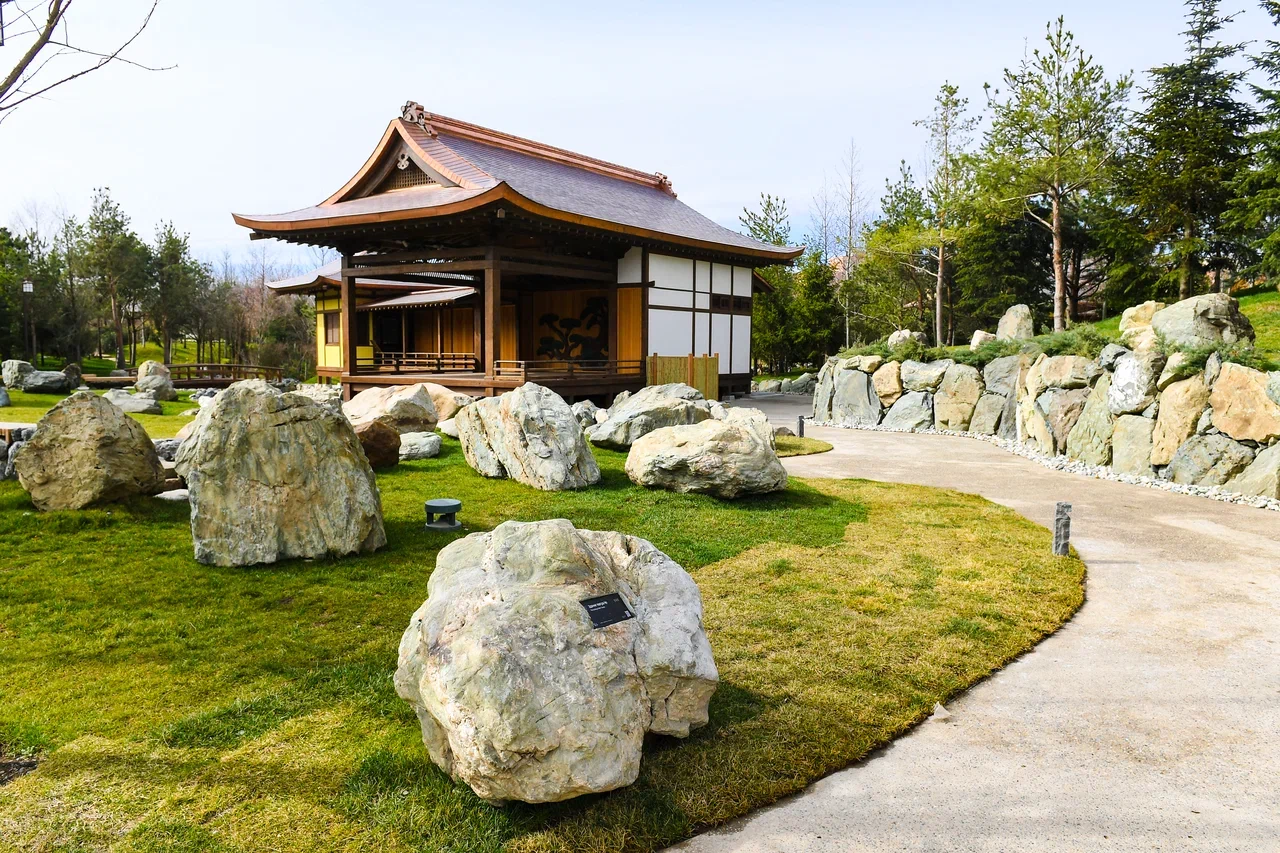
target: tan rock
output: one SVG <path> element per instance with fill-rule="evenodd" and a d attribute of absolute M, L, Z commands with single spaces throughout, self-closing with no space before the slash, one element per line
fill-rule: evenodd
<path fill-rule="evenodd" d="M 1086 387 L 1092 383 L 1102 371 L 1098 364 L 1092 360 L 1081 356 L 1064 355 L 1047 357 L 1040 364 L 1040 381 L 1047 388 L 1073 389 Z"/>
<path fill-rule="evenodd" d="M 676 492 L 710 494 L 718 497 L 732 499 L 745 495 L 769 493 L 786 488 L 787 475 L 776 453 L 772 431 L 764 419 L 736 418 L 728 421 L 709 420 L 697 424 L 662 428 L 647 434 L 632 444 L 625 465 L 626 474 L 637 485 L 658 487 Z"/>
<path fill-rule="evenodd" d="M 873 386 L 883 406 L 890 407 L 903 395 L 903 387 L 901 379 L 901 363 L 897 361 L 888 361 L 875 371 L 872 377 Z"/>
<path fill-rule="evenodd" d="M 39 511 L 72 510 L 141 494 L 155 494 L 164 488 L 165 474 L 153 443 L 139 423 L 104 398 L 87 391 L 76 393 L 58 403 L 40 419 L 35 433 L 16 455 L 15 466 L 19 481 Z"/>
<path fill-rule="evenodd" d="M 343 412 L 355 427 L 377 419 L 400 433 L 433 431 L 439 419 L 434 404 L 425 383 L 409 385 L 374 387 L 360 392 L 342 406 Z"/>
<path fill-rule="evenodd" d="M 1155 421 L 1138 415 L 1123 415 L 1116 419 L 1115 425 L 1112 435 L 1112 469 L 1118 473 L 1154 477 L 1151 461 L 1152 438 Z"/>
<path fill-rule="evenodd" d="M 857 370 L 866 373 L 874 373 L 879 367 L 885 363 L 884 358 L 878 355 L 861 355 L 843 359 L 840 364 L 840 369 L 845 370 Z"/>
<path fill-rule="evenodd" d="M 373 551 L 386 543 L 379 494 L 374 476 L 350 423 L 341 415 L 298 394 L 282 394 L 261 380 L 236 383 L 218 394 L 193 423 L 198 426 L 177 451 L 176 470 L 189 486 L 195 556 L 199 562 L 225 566 L 269 563 L 288 558 L 311 558 Z"/>
<path fill-rule="evenodd" d="M 1004 395 L 993 393 L 984 393 L 979 399 L 970 422 L 969 431 L 976 435 L 994 435 L 999 428 L 1003 412 L 1007 403 L 1007 399 Z"/>
<path fill-rule="evenodd" d="M 1153 436 L 1151 465 L 1160 466 L 1169 464 L 1178 448 L 1196 431 L 1197 424 L 1209 399 L 1209 390 L 1205 385 L 1201 373 L 1187 379 L 1171 383 L 1160 396 L 1160 405 Z"/>
<path fill-rule="evenodd" d="M 1266 444 L 1280 436 L 1280 406 L 1267 395 L 1268 375 L 1232 362 L 1222 363 L 1221 371 L 1210 395 L 1210 404 L 1213 409 L 1213 425 L 1232 438 L 1239 440 L 1251 440 Z"/>
<path fill-rule="evenodd" d="M 936 429 L 964 431 L 968 429 L 976 406 L 985 389 L 981 374 L 976 368 L 961 364 L 953 364 L 946 372 L 934 397 L 934 425 Z"/>
<path fill-rule="evenodd" d="M 433 402 L 438 420 L 446 420 L 454 417 L 458 411 L 474 402 L 474 398 L 465 394 L 453 391 L 445 386 L 434 383 L 421 383 L 422 387 L 427 391 Z"/>
<path fill-rule="evenodd" d="M 1025 395 L 1034 399 L 1044 392 L 1047 386 L 1042 377 L 1043 366 L 1049 357 L 1041 353 L 1026 372 L 1019 385 L 1019 399 Z"/>
<path fill-rule="evenodd" d="M 1149 351 L 1155 347 L 1157 340 L 1151 326 L 1153 316 L 1166 307 L 1164 302 L 1148 301 L 1127 309 L 1123 312 L 1119 326 L 1122 340 L 1135 351 Z"/>

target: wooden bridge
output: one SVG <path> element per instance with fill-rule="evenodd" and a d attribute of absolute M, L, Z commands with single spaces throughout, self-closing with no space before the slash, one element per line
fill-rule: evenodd
<path fill-rule="evenodd" d="M 167 364 L 173 384 L 176 388 L 224 388 L 237 381 L 248 379 L 262 379 L 275 382 L 283 379 L 283 368 L 241 364 L 195 363 Z M 121 387 L 132 385 L 136 380 L 136 368 L 130 368 L 127 376 L 99 376 L 85 373 L 83 380 L 91 387 Z"/>

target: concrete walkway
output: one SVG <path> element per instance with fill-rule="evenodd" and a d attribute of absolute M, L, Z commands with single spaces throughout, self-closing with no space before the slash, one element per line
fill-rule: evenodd
<path fill-rule="evenodd" d="M 809 428 L 808 434 L 835 444 L 831 453 L 786 460 L 789 471 L 799 476 L 854 477 L 931 485 L 980 494 L 1047 527 L 1058 499 L 1073 502 L 1073 543 L 1088 565 L 1087 602 L 1074 619 L 1028 654 L 952 703 L 948 722 L 931 720 L 858 765 L 821 780 L 796 797 L 679 846 L 684 851 L 1034 851 L 1161 850 L 1280 851 L 1280 514 L 1051 471 L 983 442 L 962 438 Z M 776 397 L 749 401 L 792 429 L 805 400 Z"/>

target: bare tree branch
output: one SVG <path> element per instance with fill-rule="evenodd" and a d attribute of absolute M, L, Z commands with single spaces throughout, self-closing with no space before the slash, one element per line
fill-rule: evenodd
<path fill-rule="evenodd" d="M 58 87 L 116 62 L 151 71 L 167 70 L 177 66 L 149 66 L 127 58 L 122 55 L 139 37 L 149 24 L 160 0 L 154 0 L 137 29 L 122 43 L 111 51 L 99 51 L 73 44 L 68 36 L 67 16 L 75 0 L 48 0 L 47 13 L 43 22 L 38 22 L 32 15 L 33 6 L 24 9 L 18 7 L 19 16 L 31 22 L 31 29 L 17 35 L 36 35 L 35 39 L 10 72 L 0 82 L 0 121 L 7 117 L 9 111 Z M 36 83 L 37 79 L 54 59 L 73 55 L 81 56 L 93 60 L 91 64 L 43 84 Z M 50 47 L 54 48 L 51 53 L 43 53 Z M 57 38 L 60 27 L 62 35 Z"/>

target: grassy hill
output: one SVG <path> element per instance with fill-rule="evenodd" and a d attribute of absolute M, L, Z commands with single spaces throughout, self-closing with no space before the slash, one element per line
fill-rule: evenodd
<path fill-rule="evenodd" d="M 82 372 L 106 376 L 115 366 L 114 358 L 108 353 L 104 353 L 104 357 L 87 356 L 81 361 Z M 157 341 L 150 341 L 138 347 L 136 361 L 128 361 L 129 350 L 126 346 L 126 367 L 134 367 L 147 360 L 163 361 L 161 344 Z M 173 341 L 171 363 L 193 363 L 197 360 L 195 342 Z M 46 357 L 39 361 L 37 366 L 42 369 L 60 369 L 65 362 L 60 358 Z"/>
<path fill-rule="evenodd" d="M 1256 334 L 1256 348 L 1273 360 L 1280 360 L 1280 291 L 1274 290 L 1248 293 L 1238 297 L 1242 311 L 1252 324 Z M 1119 315 L 1118 315 L 1092 325 L 1095 330 L 1110 339 L 1119 339 Z"/>

